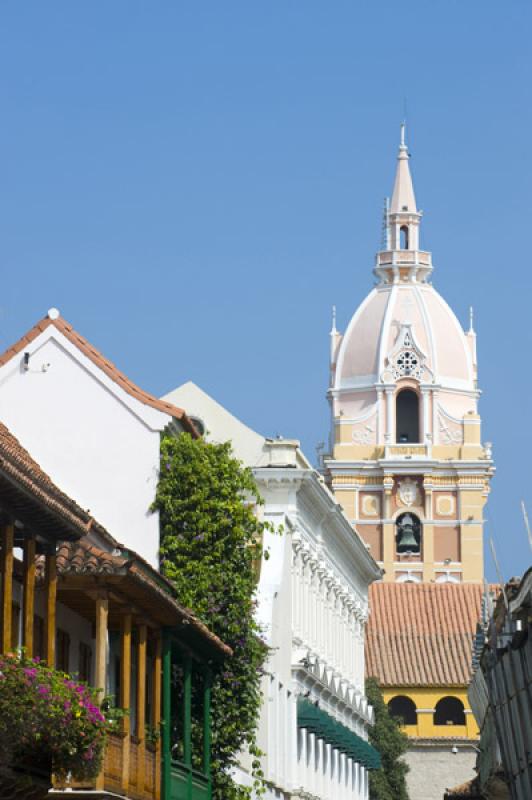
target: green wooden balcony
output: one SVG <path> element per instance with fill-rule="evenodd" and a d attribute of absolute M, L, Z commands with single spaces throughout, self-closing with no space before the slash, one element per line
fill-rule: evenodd
<path fill-rule="evenodd" d="M 210 779 L 201 773 L 177 761 L 172 760 L 170 768 L 170 796 L 171 800 L 210 800 L 211 796 L 211 790 Z"/>
<path fill-rule="evenodd" d="M 166 631 L 163 643 L 163 716 L 164 721 L 162 741 L 162 800 L 211 800 L 212 794 L 210 773 L 211 749 L 210 707 L 211 697 L 211 673 L 203 660 L 195 659 L 191 651 L 185 651 L 170 632 Z"/>

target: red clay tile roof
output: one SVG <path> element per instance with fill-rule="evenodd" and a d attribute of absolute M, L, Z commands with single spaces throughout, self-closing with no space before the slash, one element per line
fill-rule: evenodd
<path fill-rule="evenodd" d="M 0 366 L 4 365 L 14 356 L 21 352 L 41 333 L 50 326 L 54 326 L 58 330 L 98 367 L 125 391 L 139 401 L 180 420 L 186 430 L 194 436 L 198 436 L 196 429 L 184 410 L 154 396 L 140 388 L 123 373 L 82 336 L 74 330 L 70 324 L 60 316 L 53 318 L 47 315 L 32 328 L 20 339 L 0 356 Z"/>
<path fill-rule="evenodd" d="M 112 554 L 93 545 L 86 538 L 75 542 L 63 542 L 58 549 L 56 559 L 58 575 L 65 577 L 69 575 L 112 576 L 126 576 L 139 584 L 153 596 L 157 597 L 157 603 L 166 608 L 167 622 L 171 622 L 170 613 L 176 616 L 183 622 L 191 626 L 202 639 L 209 641 L 211 646 L 225 656 L 232 655 L 231 649 L 188 609 L 181 605 L 176 599 L 174 585 L 135 553 L 126 550 L 123 556 L 119 549 Z M 37 557 L 37 577 L 44 577 L 44 557 Z"/>
<path fill-rule="evenodd" d="M 447 789 L 443 799 L 454 798 L 457 800 L 461 800 L 463 798 L 469 798 L 472 800 L 481 800 L 482 796 L 480 793 L 478 778 L 476 777 L 462 784 L 451 789 Z"/>
<path fill-rule="evenodd" d="M 377 678 L 382 687 L 417 686 L 466 686 L 470 683 L 473 639 L 480 616 L 483 586 L 479 584 L 453 584 L 375 583 L 370 588 L 370 613 L 366 638 L 366 675 Z"/>
<path fill-rule="evenodd" d="M 83 539 L 77 542 L 63 543 L 59 546 L 56 556 L 58 574 L 76 573 L 74 574 L 106 575 L 119 574 L 125 571 L 127 560 L 100 549 Z"/>
<path fill-rule="evenodd" d="M 36 506 L 45 507 L 61 524 L 63 536 L 68 530 L 70 536 L 81 536 L 87 533 L 95 523 L 90 515 L 75 502 L 59 489 L 4 424 L 0 422 L 0 474 L 3 478 L 2 485 L 6 484 L 6 488 L 0 491 L 1 495 L 8 495 L 11 487 L 22 493 L 25 499 L 19 501 L 19 505 Z M 57 539 L 62 531 L 58 531 Z"/>

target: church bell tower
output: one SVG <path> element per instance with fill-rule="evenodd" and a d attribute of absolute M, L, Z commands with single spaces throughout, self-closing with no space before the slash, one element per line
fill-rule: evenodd
<path fill-rule="evenodd" d="M 465 331 L 448 305 L 431 285 L 432 253 L 419 248 L 422 213 L 417 209 L 403 124 L 391 203 L 386 207 L 385 248 L 377 253 L 374 271 L 376 285 L 356 311 L 343 335 L 334 324 L 331 332 L 330 385 L 328 393 L 331 412 L 330 454 L 324 461 L 328 482 L 372 554 L 385 570 L 384 580 L 397 582 L 479 582 L 483 580 L 483 510 L 489 491 L 489 482 L 494 470 L 490 444 L 481 444 L 481 422 L 478 411 L 476 340 L 471 313 L 469 330 Z"/>

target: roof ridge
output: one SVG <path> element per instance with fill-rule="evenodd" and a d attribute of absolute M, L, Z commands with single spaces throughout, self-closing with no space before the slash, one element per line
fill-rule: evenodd
<path fill-rule="evenodd" d="M 181 421 L 187 431 L 194 436 L 198 435 L 193 423 L 184 410 L 164 400 L 159 399 L 136 384 L 84 337 L 73 328 L 72 324 L 59 315 L 51 317 L 50 312 L 40 320 L 16 342 L 5 350 L 0 356 L 0 366 L 4 365 L 12 358 L 19 353 L 51 325 L 65 336 L 76 346 L 99 368 L 125 391 L 140 402 L 150 406 L 171 416 Z"/>

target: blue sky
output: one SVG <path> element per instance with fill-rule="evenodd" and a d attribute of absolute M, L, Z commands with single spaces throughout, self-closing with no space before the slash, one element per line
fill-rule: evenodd
<path fill-rule="evenodd" d="M 299 437 L 311 459 L 317 443 L 327 439 L 327 364 L 331 306 L 335 302 L 342 330 L 372 284 L 373 257 L 379 245 L 382 201 L 391 192 L 399 126 L 406 96 L 413 171 L 419 207 L 424 208 L 423 242 L 435 259 L 434 283 L 465 324 L 470 303 L 475 306 L 485 440 L 493 440 L 497 471 L 486 515 L 505 577 L 521 573 L 531 560 L 518 504 L 524 498 L 532 515 L 531 435 L 528 411 L 532 389 L 530 308 L 532 256 L 529 241 L 532 175 L 532 69 L 530 51 L 532 8 L 528 2 L 481 0 L 433 2 L 328 2 L 276 0 L 269 2 L 143 2 L 119 0 L 84 3 L 3 1 L 0 17 L 0 348 L 7 346 L 53 306 L 142 386 L 159 395 L 190 378 L 263 434 Z M 488 576 L 495 577 L 488 554 Z"/>

